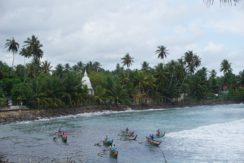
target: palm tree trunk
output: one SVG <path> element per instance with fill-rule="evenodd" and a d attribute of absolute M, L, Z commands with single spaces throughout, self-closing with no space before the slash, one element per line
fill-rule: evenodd
<path fill-rule="evenodd" d="M 13 71 L 14 63 L 14 54 L 13 52 L 13 56 L 12 65 L 12 69 Z"/>

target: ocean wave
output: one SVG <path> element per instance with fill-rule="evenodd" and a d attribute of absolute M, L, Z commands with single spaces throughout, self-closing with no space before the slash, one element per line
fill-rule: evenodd
<path fill-rule="evenodd" d="M 167 136 L 179 138 L 199 139 L 209 139 L 220 138 L 224 137 L 225 138 L 229 138 L 237 135 L 241 135 L 244 141 L 244 119 L 242 119 L 240 120 L 232 121 L 230 122 L 213 124 L 205 126 L 203 126 L 190 130 L 184 130 L 182 131 L 169 133 Z"/>
<path fill-rule="evenodd" d="M 14 123 L 21 124 L 28 124 L 34 121 L 32 120 L 33 121 L 29 120 L 27 121 L 17 121 Z"/>
<path fill-rule="evenodd" d="M 179 150 L 186 151 L 193 151 L 199 153 L 205 153 L 214 159 L 217 157 L 222 159 L 224 158 L 228 159 L 230 157 L 238 159 L 243 156 L 239 154 L 244 152 L 244 119 L 240 119 L 242 120 L 238 120 L 224 123 L 220 123 L 204 126 L 189 130 L 185 130 L 177 132 L 168 133 L 166 138 L 173 139 L 175 144 Z"/>

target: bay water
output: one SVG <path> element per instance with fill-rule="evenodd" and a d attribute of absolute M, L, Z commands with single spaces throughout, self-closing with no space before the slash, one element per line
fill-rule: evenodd
<path fill-rule="evenodd" d="M 31 121 L 26 121 L 0 125 L 0 159 L 12 162 L 26 163 L 31 162 L 72 162 L 99 163 L 115 162 L 122 163 L 161 163 L 165 162 L 172 163 L 185 163 L 232 162 L 244 162 L 244 104 L 230 104 L 226 105 L 200 106 L 179 108 L 161 109 L 153 109 L 142 111 L 138 111 L 128 110 L 123 112 L 109 111 L 93 113 L 88 113 L 47 119 L 43 119 Z M 118 159 L 110 158 L 108 149 L 99 145 L 106 135 L 113 140 L 119 152 Z M 147 143 L 145 137 L 151 134 L 155 134 L 157 129 L 167 132 L 165 137 L 159 139 L 163 142 L 159 147 L 152 146 Z M 138 136 L 136 141 L 125 141 L 118 134 L 127 127 L 134 131 Z M 68 142 L 65 144 L 60 140 L 53 141 L 54 134 L 60 128 L 68 133 Z"/>

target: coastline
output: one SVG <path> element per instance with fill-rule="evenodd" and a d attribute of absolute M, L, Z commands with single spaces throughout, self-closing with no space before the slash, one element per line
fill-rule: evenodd
<path fill-rule="evenodd" d="M 170 103 L 166 103 L 154 105 L 112 105 L 108 106 L 100 105 L 89 106 L 85 106 L 74 108 L 66 108 L 44 109 L 29 109 L 7 110 L 1 110 L 0 113 L 0 125 L 19 121 L 17 122 L 32 120 L 37 120 L 41 118 L 49 118 L 80 114 L 87 113 L 92 113 L 110 111 L 118 111 L 135 110 L 139 110 L 160 109 L 166 109 L 182 107 L 188 107 L 206 105 L 212 105 L 229 104 L 233 104 L 238 102 L 230 101 L 203 101 L 201 102 L 192 102 Z"/>

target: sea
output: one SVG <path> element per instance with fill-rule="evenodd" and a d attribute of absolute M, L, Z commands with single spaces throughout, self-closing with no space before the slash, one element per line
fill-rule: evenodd
<path fill-rule="evenodd" d="M 125 111 L 104 111 L 92 113 L 86 113 L 59 117 L 39 119 L 38 120 L 17 122 L 0 125 L 0 160 L 17 163 L 67 163 L 79 163 L 162 163 L 240 163 L 244 163 L 244 103 L 239 104 L 217 105 L 171 108 L 167 108 L 143 110 L 135 110 L 129 109 Z M 102 141 L 106 136 L 113 141 L 119 152 L 117 159 L 110 157 L 108 148 L 102 145 Z M 155 134 L 157 129 L 166 133 L 164 137 L 158 139 L 162 142 L 159 147 L 149 144 L 146 140 L 146 135 Z M 138 135 L 136 140 L 125 140 L 120 133 L 127 128 Z M 61 139 L 54 140 L 55 133 L 60 129 L 68 134 L 67 143 L 63 143 Z"/>

